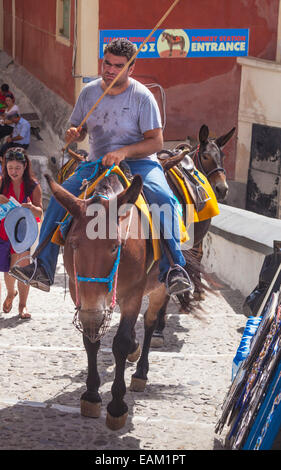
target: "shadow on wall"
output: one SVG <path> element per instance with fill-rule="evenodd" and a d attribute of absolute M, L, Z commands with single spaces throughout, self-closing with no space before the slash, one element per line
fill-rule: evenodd
<path fill-rule="evenodd" d="M 72 106 L 70 105 L 44 85 L 44 84 L 30 74 L 22 67 L 16 64 L 9 55 L 2 51 L 0 51 L 0 80 L 9 83 L 11 91 L 14 88 L 21 90 L 31 103 L 45 124 L 50 127 L 53 133 L 63 140 L 65 130 L 67 126 L 68 120 L 72 110 Z M 30 110 L 26 110 L 28 113 Z"/>

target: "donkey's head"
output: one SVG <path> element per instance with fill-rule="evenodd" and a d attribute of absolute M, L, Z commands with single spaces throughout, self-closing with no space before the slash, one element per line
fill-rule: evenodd
<path fill-rule="evenodd" d="M 116 294 L 115 281 L 120 261 L 127 262 L 122 255 L 122 239 L 120 231 L 120 219 L 126 215 L 119 215 L 126 213 L 126 206 L 134 204 L 142 188 L 142 181 L 140 176 L 135 176 L 130 186 L 124 190 L 116 175 L 111 175 L 102 183 L 97 188 L 92 198 L 83 200 L 76 197 L 67 191 L 48 176 L 46 175 L 48 183 L 55 198 L 70 214 L 73 218 L 72 224 L 66 239 L 64 253 L 65 266 L 70 279 L 70 292 L 79 312 L 79 321 L 85 334 L 91 338 L 95 336 L 104 320 L 106 313 L 112 304 L 112 300 Z"/>
<path fill-rule="evenodd" d="M 218 138 L 214 139 L 209 139 L 209 130 L 206 125 L 202 125 L 199 132 L 199 141 L 200 143 L 194 159 L 195 164 L 200 171 L 205 174 L 215 192 L 216 196 L 219 201 L 223 201 L 226 197 L 228 192 L 228 185 L 226 180 L 226 176 L 223 164 L 225 155 L 221 150 L 234 134 L 235 128 L 231 129 L 228 133 Z"/>

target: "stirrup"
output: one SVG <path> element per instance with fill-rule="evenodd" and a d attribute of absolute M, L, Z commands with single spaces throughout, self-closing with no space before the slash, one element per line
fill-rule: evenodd
<path fill-rule="evenodd" d="M 19 262 L 20 262 L 24 259 L 28 258 L 31 261 L 30 264 L 34 263 L 34 270 L 32 275 L 30 279 L 28 280 L 19 279 L 14 273 L 12 273 L 10 274 L 18 280 L 22 282 L 26 285 L 30 285 L 30 283 L 34 277 L 35 274 L 38 266 L 37 258 L 38 257 L 34 258 L 30 255 L 25 255 L 27 256 L 22 257 L 14 264 L 12 268 L 17 267 Z"/>
<path fill-rule="evenodd" d="M 182 272 L 185 278 L 189 283 L 190 287 L 186 287 L 182 292 L 178 292 L 177 294 L 169 294 L 172 295 L 176 295 L 180 294 L 184 292 L 189 292 L 192 294 L 194 291 L 194 286 L 190 278 L 190 277 L 186 271 L 183 267 L 177 264 L 174 264 L 176 265 L 170 267 L 167 273 L 165 283 L 166 288 L 169 293 L 169 285 L 168 283 L 169 275 L 174 269 L 178 270 Z"/>
<path fill-rule="evenodd" d="M 205 203 L 211 199 L 211 198 L 206 191 L 202 186 L 196 186 L 196 192 L 198 197 L 199 203 Z"/>

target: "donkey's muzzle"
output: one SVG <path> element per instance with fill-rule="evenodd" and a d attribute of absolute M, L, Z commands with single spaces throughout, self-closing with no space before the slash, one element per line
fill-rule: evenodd
<path fill-rule="evenodd" d="M 215 187 L 215 191 L 218 201 L 223 201 L 226 197 L 228 193 L 228 189 L 229 189 L 227 184 L 225 183 L 217 183 Z"/>
<path fill-rule="evenodd" d="M 106 308 L 102 310 L 89 310 L 77 309 L 74 316 L 73 323 L 76 328 L 93 343 L 98 341 L 105 335 L 110 325 L 111 318 L 112 318 L 113 309 L 109 308 Z"/>

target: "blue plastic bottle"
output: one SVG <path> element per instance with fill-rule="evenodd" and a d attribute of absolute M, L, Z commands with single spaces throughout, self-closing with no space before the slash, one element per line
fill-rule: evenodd
<path fill-rule="evenodd" d="M 256 332 L 261 321 L 262 317 L 256 317 L 252 316 L 249 317 L 243 333 L 243 335 L 232 364 L 232 381 L 233 381 L 241 364 L 247 357 L 250 351 L 250 346 L 252 339 Z"/>

